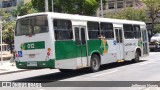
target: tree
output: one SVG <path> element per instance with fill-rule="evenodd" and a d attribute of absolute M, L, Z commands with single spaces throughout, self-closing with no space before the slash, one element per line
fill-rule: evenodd
<path fill-rule="evenodd" d="M 90 15 L 94 15 L 96 12 L 99 6 L 100 0 L 54 0 L 54 12 L 68 13 L 73 14 L 77 14 Z M 33 7 L 40 12 L 44 12 L 45 11 L 45 7 L 44 7 L 45 5 L 44 0 L 32 0 Z M 51 4 L 51 0 L 49 0 L 49 9 L 51 12 L 51 6 L 52 8 Z M 103 0 L 103 3 L 106 3 L 106 0 Z"/>
<path fill-rule="evenodd" d="M 2 19 L 2 30 L 3 30 L 8 26 L 7 22 L 10 21 L 11 17 L 11 14 L 7 13 L 6 13 L 4 9 L 0 9 L 0 15 Z"/>
<path fill-rule="evenodd" d="M 152 23 L 151 28 L 152 26 L 151 30 L 151 34 L 150 37 L 154 36 L 153 35 L 153 32 L 155 32 L 155 28 L 154 30 L 155 24 L 155 20 L 157 19 L 158 15 L 158 14 L 160 11 L 160 0 L 141 0 L 146 6 L 148 8 L 146 8 L 149 13 L 149 18 L 150 18 Z"/>
<path fill-rule="evenodd" d="M 160 33 L 160 24 L 156 24 L 155 27 L 155 32 L 152 33 Z"/>
<path fill-rule="evenodd" d="M 13 48 L 12 50 L 12 45 L 14 41 L 14 30 L 15 22 L 16 21 L 12 20 L 12 15 L 8 13 L 6 13 L 6 11 L 2 9 L 0 9 L 0 15 L 2 18 L 2 30 L 3 36 L 2 34 L 3 42 L 7 43 L 10 47 L 11 52 L 12 54 Z"/>
<path fill-rule="evenodd" d="M 8 23 L 8 27 L 4 30 L 3 31 L 3 35 L 2 38 L 3 36 L 3 41 L 9 45 L 11 53 L 13 52 L 12 45 L 14 42 L 14 30 L 15 22 L 13 21 Z"/>
<path fill-rule="evenodd" d="M 24 2 L 22 0 L 18 5 L 16 9 L 13 10 L 12 14 L 15 16 L 20 16 L 28 14 L 34 13 L 38 12 L 33 8 L 33 6 L 31 2 L 27 3 L 24 5 Z"/>
<path fill-rule="evenodd" d="M 147 19 L 146 11 L 142 8 L 140 9 L 136 9 L 132 7 L 129 7 L 125 8 L 122 10 L 118 12 L 108 13 L 107 14 L 105 17 L 110 18 L 122 19 L 131 20 L 144 21 L 148 20 Z"/>

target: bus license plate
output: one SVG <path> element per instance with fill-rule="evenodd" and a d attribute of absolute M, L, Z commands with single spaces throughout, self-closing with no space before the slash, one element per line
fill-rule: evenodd
<path fill-rule="evenodd" d="M 37 62 L 27 62 L 27 66 L 37 66 Z"/>
<path fill-rule="evenodd" d="M 34 58 L 35 56 L 35 54 L 29 54 L 29 58 Z"/>

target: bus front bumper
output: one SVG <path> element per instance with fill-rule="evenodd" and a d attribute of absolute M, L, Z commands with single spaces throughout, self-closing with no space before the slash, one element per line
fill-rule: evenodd
<path fill-rule="evenodd" d="M 40 69 L 47 68 L 54 69 L 55 67 L 55 60 L 53 59 L 51 59 L 47 61 L 34 61 L 30 62 L 32 61 L 28 62 L 17 62 L 16 60 L 16 67 L 20 69 Z"/>

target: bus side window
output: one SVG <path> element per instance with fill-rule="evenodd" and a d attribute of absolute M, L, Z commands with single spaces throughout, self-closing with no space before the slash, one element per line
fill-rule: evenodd
<path fill-rule="evenodd" d="M 134 29 L 134 32 L 135 38 L 140 38 L 141 36 L 140 25 L 133 25 Z"/>
<path fill-rule="evenodd" d="M 112 23 L 101 22 L 100 24 L 101 30 L 101 36 L 102 34 L 105 38 L 109 39 L 113 39 L 114 38 L 113 25 Z"/>
<path fill-rule="evenodd" d="M 124 32 L 124 36 L 127 40 L 128 39 L 134 38 L 134 33 L 132 24 L 124 24 L 123 26 Z"/>
<path fill-rule="evenodd" d="M 54 19 L 53 22 L 54 27 L 55 39 L 58 40 L 69 40 L 73 38 L 72 28 L 72 24 L 70 20 L 58 19 Z"/>
<path fill-rule="evenodd" d="M 87 23 L 88 33 L 89 39 L 98 39 L 99 34 L 100 36 L 100 31 L 99 22 L 94 22 L 88 21 Z"/>

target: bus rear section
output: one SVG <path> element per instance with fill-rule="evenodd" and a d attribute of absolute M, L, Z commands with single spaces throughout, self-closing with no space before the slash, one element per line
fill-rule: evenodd
<path fill-rule="evenodd" d="M 51 35 L 50 37 L 47 15 L 38 15 L 34 16 L 28 16 L 20 18 L 17 20 L 15 32 L 15 56 L 16 64 L 17 68 L 24 69 L 31 69 L 48 68 L 54 68 L 54 63 L 53 56 L 51 56 L 53 51 L 51 40 Z"/>

